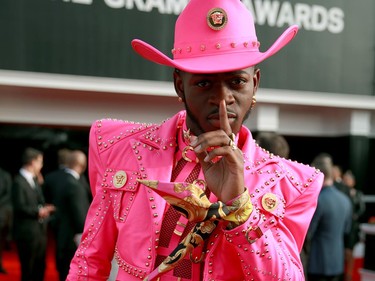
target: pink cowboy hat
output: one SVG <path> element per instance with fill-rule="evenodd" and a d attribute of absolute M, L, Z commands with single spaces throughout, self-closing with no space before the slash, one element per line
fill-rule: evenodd
<path fill-rule="evenodd" d="M 213 73 L 233 71 L 246 68 L 257 64 L 276 53 L 292 40 L 298 31 L 298 27 L 294 25 L 285 30 L 281 35 L 267 51 L 261 53 L 259 50 L 260 43 L 257 39 L 253 18 L 250 12 L 240 0 L 191 0 L 178 17 L 175 27 L 175 37 L 174 48 L 172 49 L 173 59 L 167 56 L 152 46 L 141 40 L 135 38 L 132 42 L 133 49 L 144 58 L 159 64 L 168 66 L 192 73 Z"/>

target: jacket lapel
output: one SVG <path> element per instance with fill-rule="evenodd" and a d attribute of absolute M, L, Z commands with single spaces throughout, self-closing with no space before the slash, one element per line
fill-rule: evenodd
<path fill-rule="evenodd" d="M 169 181 L 170 179 L 174 164 L 174 160 L 177 144 L 177 126 L 181 117 L 180 115 L 176 115 L 171 119 L 165 122 L 161 125 L 157 127 L 154 127 L 147 131 L 140 139 L 131 141 L 131 145 L 138 148 L 133 150 L 138 161 L 139 170 L 143 179 L 158 180 Z"/>

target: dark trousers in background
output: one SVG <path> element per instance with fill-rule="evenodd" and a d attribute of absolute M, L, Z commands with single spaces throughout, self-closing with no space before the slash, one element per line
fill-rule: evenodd
<path fill-rule="evenodd" d="M 46 247 L 47 237 L 38 237 L 38 239 L 16 239 L 16 244 L 20 261 L 21 267 L 21 281 L 43 281 L 46 267 Z"/>
<path fill-rule="evenodd" d="M 56 257 L 56 261 L 57 269 L 59 273 L 59 280 L 61 281 L 65 281 L 67 276 L 69 272 L 70 266 L 71 261 L 74 256 L 76 248 L 74 249 L 67 249 L 57 250 Z"/>

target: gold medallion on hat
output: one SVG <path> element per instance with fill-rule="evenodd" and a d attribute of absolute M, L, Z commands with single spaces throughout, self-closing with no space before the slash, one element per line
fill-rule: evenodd
<path fill-rule="evenodd" d="M 210 28 L 214 30 L 220 30 L 224 28 L 227 23 L 228 19 L 226 12 L 223 9 L 219 8 L 214 8 L 210 10 L 207 15 L 207 23 Z"/>
<path fill-rule="evenodd" d="M 262 198 L 262 205 L 265 210 L 271 212 L 276 209 L 276 208 L 278 204 L 278 199 L 276 195 L 272 193 L 266 193 Z"/>
<path fill-rule="evenodd" d="M 127 175 L 125 171 L 121 170 L 120 170 L 116 172 L 113 179 L 113 186 L 117 188 L 121 188 L 126 184 L 127 180 Z"/>

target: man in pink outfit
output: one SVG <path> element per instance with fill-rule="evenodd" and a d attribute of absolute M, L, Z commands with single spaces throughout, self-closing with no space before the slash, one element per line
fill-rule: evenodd
<path fill-rule="evenodd" d="M 89 175 L 94 198 L 88 214 L 81 242 L 72 261 L 67 280 L 107 280 L 111 268 L 111 259 L 115 258 L 119 267 L 116 280 L 158 280 L 162 281 L 213 280 L 305 280 L 299 254 L 312 216 L 315 210 L 323 178 L 322 174 L 314 168 L 276 156 L 257 145 L 250 132 L 243 124 L 257 101 L 255 97 L 260 81 L 260 71 L 256 65 L 283 48 L 296 35 L 298 28 L 291 25 L 266 52 L 260 52 L 252 16 L 240 0 L 191 0 L 176 21 L 173 60 L 145 42 L 137 39 L 131 43 L 135 51 L 148 60 L 174 68 L 174 86 L 179 99 L 185 105 L 185 109 L 161 124 L 145 124 L 107 119 L 96 121 L 90 130 Z"/>

